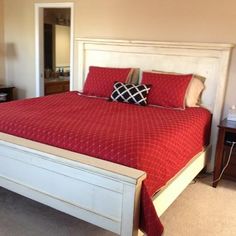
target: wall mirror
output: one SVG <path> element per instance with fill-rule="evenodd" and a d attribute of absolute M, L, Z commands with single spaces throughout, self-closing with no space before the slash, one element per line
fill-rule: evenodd
<path fill-rule="evenodd" d="M 54 93 L 69 91 L 70 67 L 70 8 L 45 8 L 44 11 L 44 67 L 45 95 Z"/>

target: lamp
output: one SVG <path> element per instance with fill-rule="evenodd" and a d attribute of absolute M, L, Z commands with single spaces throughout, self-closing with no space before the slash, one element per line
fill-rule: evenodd
<path fill-rule="evenodd" d="M 13 60 L 17 58 L 16 48 L 14 43 L 7 43 L 6 46 L 6 52 L 5 54 L 7 55 L 5 55 L 7 59 L 11 59 Z"/>
<path fill-rule="evenodd" d="M 4 54 L 4 44 L 2 43 L 0 43 L 0 58 L 2 58 Z"/>
<path fill-rule="evenodd" d="M 13 85 L 14 83 L 14 79 L 16 76 L 16 61 L 18 57 L 16 49 L 15 43 L 9 42 L 8 44 L 8 42 L 1 46 L 2 55 L 0 57 L 2 57 L 5 62 L 5 64 L 8 66 L 5 68 L 8 68 L 7 72 L 7 79 L 5 79 L 5 83 L 6 83 L 9 85 Z M 11 68 L 10 70 L 8 69 Z M 1 67 L 0 69 L 1 71 Z M 4 71 L 4 68 L 3 69 Z"/>

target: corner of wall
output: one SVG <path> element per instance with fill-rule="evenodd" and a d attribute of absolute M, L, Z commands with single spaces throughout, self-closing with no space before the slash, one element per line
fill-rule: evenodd
<path fill-rule="evenodd" d="M 5 66 L 4 47 L 4 1 L 2 0 L 0 0 L 0 84 L 5 83 Z"/>

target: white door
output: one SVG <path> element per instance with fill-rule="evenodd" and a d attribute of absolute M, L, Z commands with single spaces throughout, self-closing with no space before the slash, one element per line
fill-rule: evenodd
<path fill-rule="evenodd" d="M 44 8 L 70 8 L 71 15 L 70 20 L 71 21 L 70 26 L 70 90 L 73 90 L 73 75 L 74 77 L 73 68 L 74 62 L 73 53 L 74 47 L 73 40 L 74 36 L 73 32 L 74 26 L 73 27 L 74 17 L 74 3 L 67 2 L 69 3 L 35 3 L 35 65 L 36 93 L 36 97 L 43 96 L 44 94 Z"/>

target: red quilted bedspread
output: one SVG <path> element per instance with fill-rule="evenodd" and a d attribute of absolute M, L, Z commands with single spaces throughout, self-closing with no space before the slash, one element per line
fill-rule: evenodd
<path fill-rule="evenodd" d="M 4 103 L 0 104 L 0 132 L 6 133 L 77 152 L 102 159 L 118 163 L 145 171 L 147 174 L 147 178 L 144 182 L 142 190 L 141 209 L 141 227 L 147 232 L 148 236 L 157 236 L 162 234 L 163 228 L 156 214 L 151 198 L 156 191 L 166 184 L 180 169 L 184 167 L 195 154 L 202 150 L 203 146 L 207 144 L 211 117 L 210 113 L 206 109 L 200 108 L 189 108 L 182 110 L 167 109 L 147 106 L 148 107 L 112 102 L 106 100 L 86 97 L 78 95 L 77 92 L 69 92 L 63 94 Z"/>

